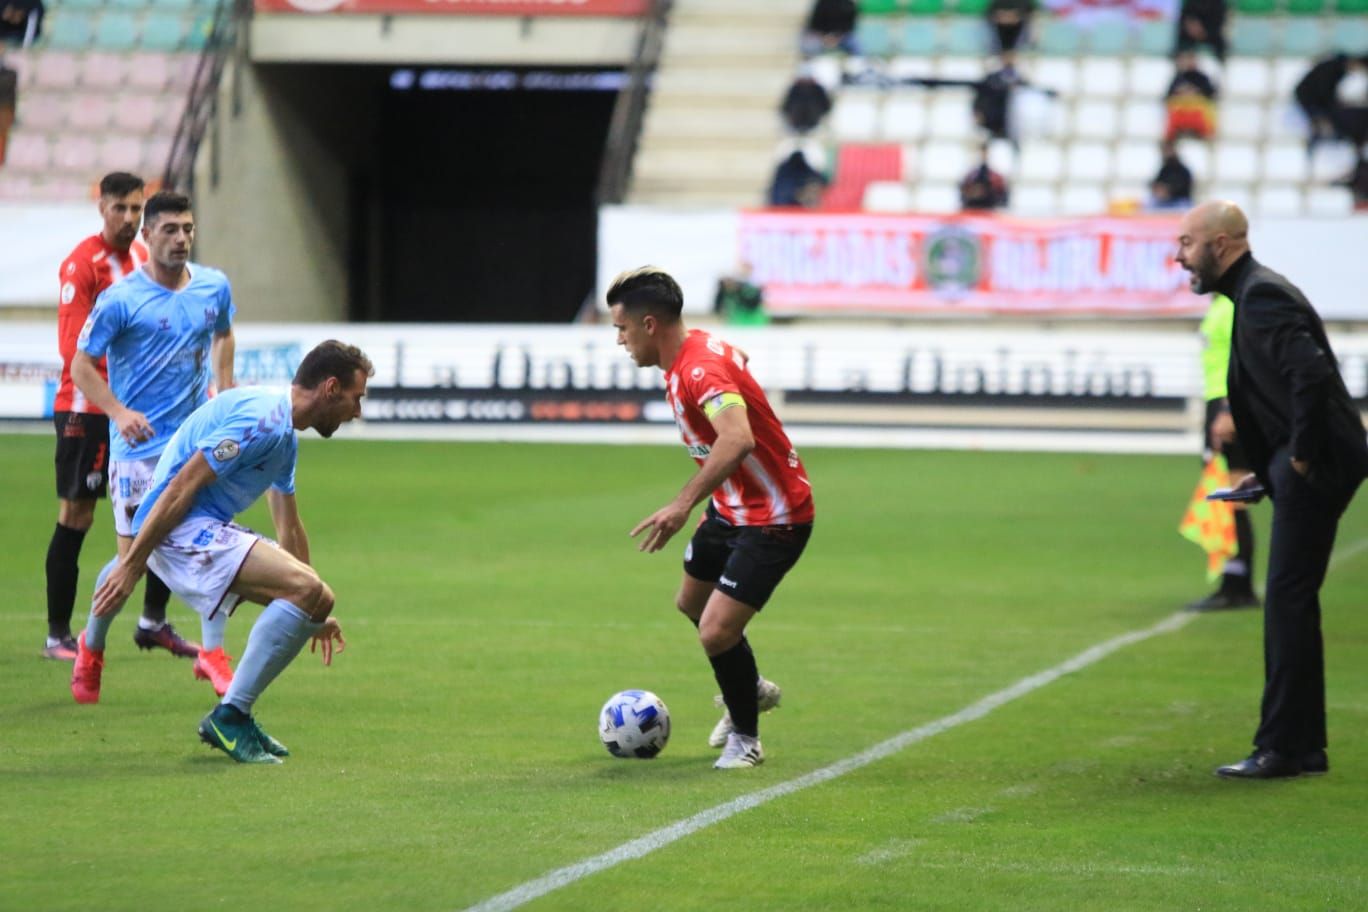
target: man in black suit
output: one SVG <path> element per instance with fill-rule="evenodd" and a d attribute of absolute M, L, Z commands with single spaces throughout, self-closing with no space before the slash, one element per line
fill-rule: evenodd
<path fill-rule="evenodd" d="M 1228 377 L 1228 400 L 1237 433 L 1254 471 L 1239 487 L 1263 486 L 1274 503 L 1265 603 L 1264 642 L 1266 679 L 1254 751 L 1247 759 L 1216 769 L 1219 777 L 1255 779 L 1281 778 L 1327 772 L 1324 678 L 1319 591 L 1327 570 L 1339 520 L 1368 470 L 1368 449 L 1363 424 L 1340 375 L 1321 320 L 1302 293 L 1285 278 L 1254 260 L 1250 252 L 1247 219 L 1234 203 L 1214 200 L 1191 209 L 1180 222 L 1177 262 L 1191 274 L 1191 288 L 1198 293 L 1223 292 L 1236 303 Z"/>

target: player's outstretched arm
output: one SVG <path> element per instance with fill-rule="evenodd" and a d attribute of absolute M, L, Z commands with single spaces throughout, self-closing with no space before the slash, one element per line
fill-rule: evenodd
<path fill-rule="evenodd" d="M 286 494 L 272 488 L 267 491 L 267 500 L 276 533 L 277 540 L 284 549 L 304 563 L 310 563 L 310 555 L 308 537 L 299 515 L 296 500 L 293 494 Z"/>
<path fill-rule="evenodd" d="M 181 521 L 189 510 L 198 492 L 216 479 L 216 475 L 201 452 L 197 451 L 173 478 L 151 509 L 128 551 L 95 594 L 91 611 L 98 617 L 116 611 L 121 607 L 145 572 L 148 559 L 152 552 Z"/>
<path fill-rule="evenodd" d="M 650 530 L 638 547 L 640 551 L 651 552 L 659 551 L 686 523 L 694 506 L 707 497 L 737 470 L 756 445 L 744 405 L 734 405 L 717 412 L 709 418 L 718 436 L 707 457 L 697 473 L 671 502 L 638 523 L 630 533 L 633 538 L 645 530 Z"/>
<path fill-rule="evenodd" d="M 73 381 L 88 401 L 100 408 L 113 420 L 120 435 L 131 444 L 140 443 L 154 436 L 155 432 L 143 413 L 124 407 L 100 373 L 96 359 L 88 353 L 78 349 L 74 354 L 71 369 Z"/>

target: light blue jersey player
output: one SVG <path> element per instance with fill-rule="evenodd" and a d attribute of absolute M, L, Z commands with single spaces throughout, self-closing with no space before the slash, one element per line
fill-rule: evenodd
<path fill-rule="evenodd" d="M 72 365 L 73 380 L 88 399 L 108 414 L 111 427 L 109 486 L 120 557 L 132 540 L 131 520 L 148 488 L 157 459 L 174 432 L 192 411 L 208 399 L 211 377 L 220 392 L 233 386 L 234 339 L 231 328 L 234 309 L 228 281 L 221 271 L 189 262 L 195 229 L 190 199 L 177 193 L 159 192 L 145 202 L 142 233 L 150 254 L 146 263 L 101 294 L 79 337 Z M 199 646 L 181 639 L 165 621 L 168 590 L 155 575 L 149 576 L 143 614 L 134 640 L 142 648 L 165 647 L 177 655 L 196 658 L 196 676 L 210 677 L 198 661 Z M 107 357 L 109 381 L 99 373 L 98 362 Z M 216 647 L 214 630 L 205 630 L 208 648 Z M 89 645 L 103 650 L 103 642 Z"/>
<path fill-rule="evenodd" d="M 358 417 L 372 364 L 360 350 L 332 340 L 321 344 L 304 357 L 289 390 L 250 388 L 227 391 L 196 410 L 174 435 L 156 466 L 153 487 L 134 518 L 135 536 L 124 558 L 100 575 L 87 629 L 80 635 L 71 691 L 78 702 L 98 702 L 104 657 L 87 648 L 87 637 L 104 631 L 149 566 L 206 619 L 225 618 L 242 599 L 266 605 L 252 631 L 235 675 L 220 647 L 217 654 L 230 679 L 221 703 L 200 723 L 200 738 L 240 762 L 277 763 L 289 751 L 259 728 L 251 714 L 257 698 L 312 638 L 322 645 L 325 664 L 330 664 L 335 640 L 343 648 L 340 625 L 330 615 L 334 602 L 332 591 L 309 565 L 309 545 L 294 498 L 297 431 L 310 428 L 329 438 L 341 424 Z M 233 517 L 266 493 L 279 545 L 235 524 Z"/>

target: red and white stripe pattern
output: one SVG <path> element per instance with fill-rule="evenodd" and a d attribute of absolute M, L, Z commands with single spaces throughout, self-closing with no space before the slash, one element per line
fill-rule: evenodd
<path fill-rule="evenodd" d="M 58 343 L 63 362 L 61 379 L 54 406 L 54 411 L 100 414 L 100 410 L 88 401 L 71 379 L 71 363 L 78 346 L 78 339 L 100 293 L 148 261 L 148 251 L 141 241 L 135 240 L 126 252 L 108 245 L 100 233 L 83 240 L 62 263 L 59 274 Z M 101 374 L 107 380 L 106 362 L 102 358 L 99 363 Z"/>

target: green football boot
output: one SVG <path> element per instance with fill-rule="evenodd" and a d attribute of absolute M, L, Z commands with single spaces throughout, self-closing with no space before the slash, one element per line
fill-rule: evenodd
<path fill-rule="evenodd" d="M 257 734 L 257 729 L 250 718 L 235 708 L 221 703 L 201 721 L 198 731 L 201 740 L 212 747 L 222 750 L 239 763 L 280 764 L 281 760 L 265 750 Z"/>
<path fill-rule="evenodd" d="M 290 756 L 290 752 L 287 747 L 264 731 L 253 716 L 250 721 L 255 730 L 256 734 L 263 749 L 270 755 L 282 758 Z"/>

